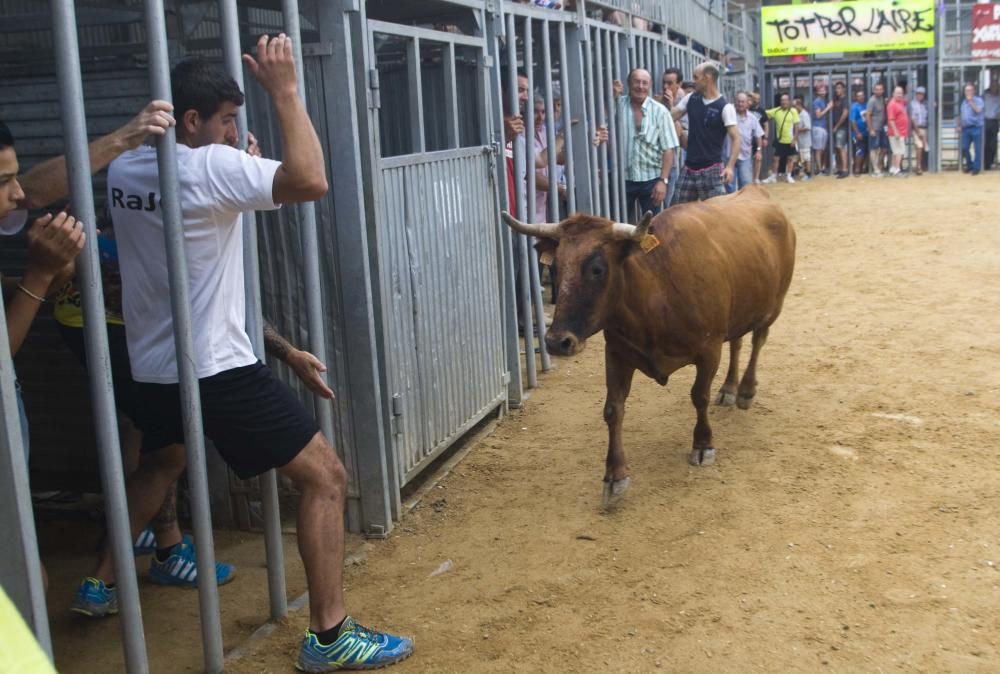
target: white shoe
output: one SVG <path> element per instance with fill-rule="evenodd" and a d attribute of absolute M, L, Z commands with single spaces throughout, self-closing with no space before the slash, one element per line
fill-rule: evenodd
<path fill-rule="evenodd" d="M 876 171 L 872 173 L 871 172 L 871 177 L 876 178 L 880 178 L 884 177 L 884 174 L 880 171 Z"/>
<path fill-rule="evenodd" d="M 795 181 L 791 174 L 786 174 L 785 178 L 787 183 L 791 184 L 795 183 Z"/>
<path fill-rule="evenodd" d="M 811 180 L 811 179 L 809 175 L 805 175 L 799 180 L 802 182 L 807 182 Z"/>
<path fill-rule="evenodd" d="M 772 184 L 776 182 L 776 176 L 773 174 L 769 176 L 763 181 L 763 184 Z"/>

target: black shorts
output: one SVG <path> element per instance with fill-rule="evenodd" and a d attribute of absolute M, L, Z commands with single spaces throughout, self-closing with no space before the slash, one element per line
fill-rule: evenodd
<path fill-rule="evenodd" d="M 118 411 L 135 424 L 137 399 L 135 391 L 136 384 L 132 378 L 124 325 L 108 324 L 107 329 L 110 362 L 113 382 L 115 403 Z M 58 324 L 60 332 L 67 346 L 86 368 L 86 354 L 83 328 L 72 327 Z"/>
<path fill-rule="evenodd" d="M 227 464 L 242 480 L 290 463 L 319 431 L 318 424 L 289 387 L 275 377 L 265 365 L 258 363 L 229 370 L 200 380 L 200 394 L 205 435 L 211 439 Z M 142 452 L 150 452 L 184 442 L 183 423 L 178 384 L 158 384 L 138 382 L 136 388 L 139 400 L 137 425 L 143 433 Z"/>

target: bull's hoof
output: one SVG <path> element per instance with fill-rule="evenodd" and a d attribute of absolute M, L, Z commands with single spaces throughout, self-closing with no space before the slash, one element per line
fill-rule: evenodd
<path fill-rule="evenodd" d="M 747 410 L 751 407 L 753 400 L 754 396 L 749 396 L 739 395 L 736 400 L 736 403 L 739 408 L 743 410 Z"/>
<path fill-rule="evenodd" d="M 698 466 L 709 466 L 715 464 L 716 452 L 715 448 L 707 448 L 703 449 L 693 449 L 689 456 L 689 461 L 691 465 Z"/>
<path fill-rule="evenodd" d="M 621 501 L 629 487 L 631 481 L 629 476 L 622 479 L 610 482 L 606 481 L 604 483 L 602 498 L 602 504 L 603 508 L 608 509 L 615 507 Z"/>
<path fill-rule="evenodd" d="M 717 405 L 722 406 L 728 407 L 734 405 L 736 402 L 736 395 L 732 393 L 720 390 L 715 402 Z"/>

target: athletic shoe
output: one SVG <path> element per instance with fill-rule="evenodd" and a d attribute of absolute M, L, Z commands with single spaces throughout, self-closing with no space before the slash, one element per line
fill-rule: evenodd
<path fill-rule="evenodd" d="M 801 182 L 808 182 L 811 180 L 810 176 L 806 175 L 804 175 L 801 179 L 800 177 Z"/>
<path fill-rule="evenodd" d="M 155 536 L 151 528 L 147 527 L 139 535 L 135 541 L 133 546 L 134 556 L 141 556 L 148 555 L 154 553 L 156 549 L 156 541 Z"/>
<path fill-rule="evenodd" d="M 786 174 L 785 178 L 787 183 L 791 184 L 795 183 L 795 181 L 791 174 Z"/>
<path fill-rule="evenodd" d="M 837 177 L 837 179 L 843 179 L 848 177 L 850 175 L 846 172 L 838 172 Z"/>
<path fill-rule="evenodd" d="M 90 617 L 97 618 L 117 614 L 119 610 L 116 588 L 107 586 L 103 581 L 92 577 L 87 577 L 80 584 L 71 606 L 71 611 Z"/>
<path fill-rule="evenodd" d="M 175 546 L 170 556 L 161 563 L 154 554 L 147 576 L 148 581 L 158 584 L 191 587 L 197 587 L 198 575 L 195 549 L 189 542 L 185 541 Z M 232 580 L 235 576 L 235 566 L 222 562 L 216 562 L 215 566 L 217 583 L 222 585 Z"/>
<path fill-rule="evenodd" d="M 300 671 L 314 673 L 344 670 L 377 669 L 402 661 L 413 653 L 413 643 L 411 639 L 375 631 L 358 624 L 351 617 L 347 617 L 336 640 L 332 644 L 326 645 L 320 643 L 315 633 L 307 630 L 295 667 Z"/>
<path fill-rule="evenodd" d="M 776 175 L 772 174 L 765 179 L 763 180 L 763 184 L 771 184 L 775 183 L 777 179 Z"/>

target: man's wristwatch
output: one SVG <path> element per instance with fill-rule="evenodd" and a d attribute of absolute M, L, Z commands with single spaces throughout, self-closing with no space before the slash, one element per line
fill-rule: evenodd
<path fill-rule="evenodd" d="M 666 178 L 660 177 L 656 178 L 665 185 L 669 184 L 668 183 L 668 179 Z"/>

